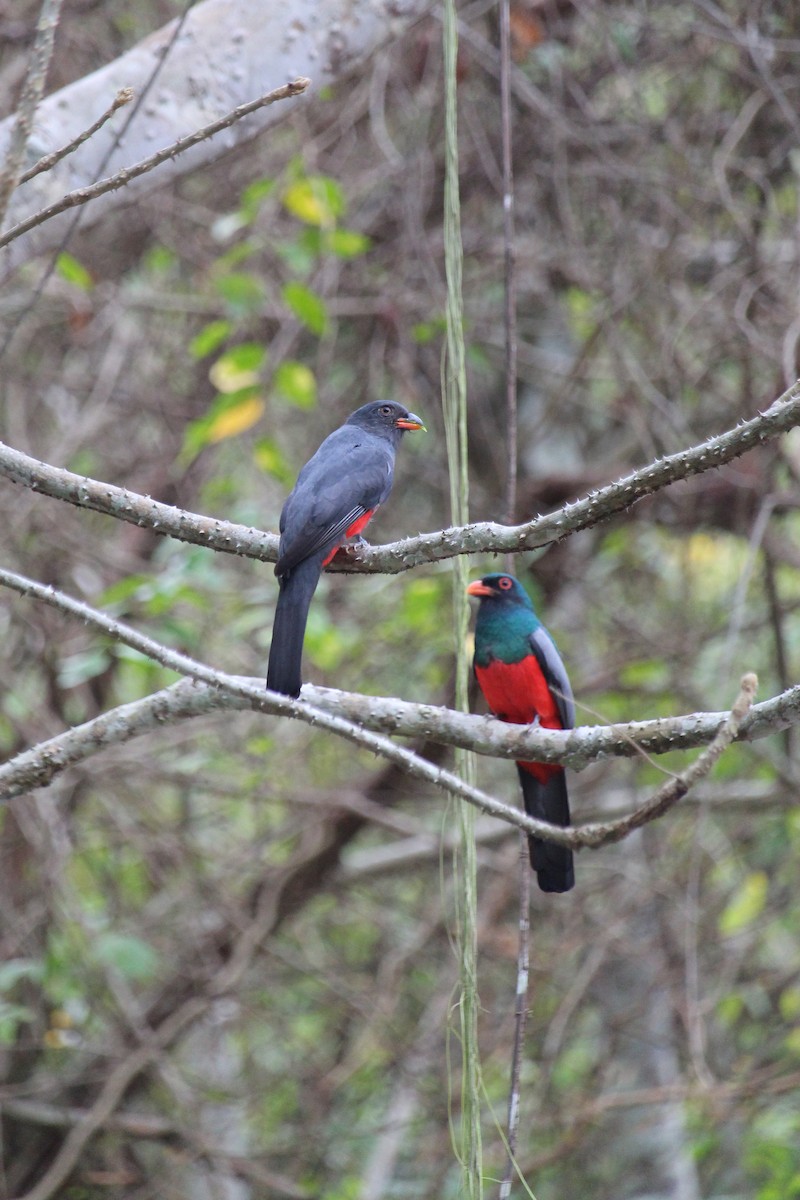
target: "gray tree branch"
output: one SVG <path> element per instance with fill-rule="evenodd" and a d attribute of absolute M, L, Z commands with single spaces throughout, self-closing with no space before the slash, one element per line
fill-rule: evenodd
<path fill-rule="evenodd" d="M 148 173 L 166 161 L 173 160 L 193 147 L 211 138 L 257 111 L 279 101 L 301 95 L 310 85 L 310 79 L 302 77 L 237 107 L 218 119 L 169 145 L 144 159 L 90 185 L 68 192 L 56 201 L 19 222 L 0 237 L 0 249 L 68 209 L 79 207 L 112 191 L 128 186 L 131 182 Z"/>
<path fill-rule="evenodd" d="M 129 88 L 122 88 L 118 92 L 111 104 L 94 122 L 67 144 L 42 157 L 21 175 L 19 182 L 24 183 L 41 173 L 51 170 L 56 164 L 79 148 L 82 144 L 96 134 L 113 116 L 120 108 L 132 102 L 134 98 L 133 90 Z"/>
<path fill-rule="evenodd" d="M 28 149 L 31 162 L 75 140 L 122 86 L 141 92 L 159 64 L 158 85 L 118 143 L 115 129 L 104 128 L 65 162 L 19 187 L 10 201 L 9 216 L 14 225 L 58 202 L 65 193 L 93 185 L 101 175 L 113 175 L 150 154 L 153 148 L 166 146 L 288 79 L 310 75 L 321 88 L 353 71 L 383 43 L 396 36 L 432 7 L 432 0 L 324 0 L 306 5 L 264 4 L 262 0 L 202 0 L 191 8 L 176 37 L 176 20 L 170 22 L 117 59 L 44 99 L 38 108 Z M 206 164 L 255 137 L 284 115 L 279 108 L 268 108 L 240 123 L 218 138 L 195 145 L 165 173 L 163 169 L 140 176 L 123 189 L 107 193 L 85 211 L 86 225 L 166 182 Z M 64 214 L 27 232 L 4 251 L 3 262 L 7 270 L 58 245 L 71 217 Z M 13 119 L 0 123 L 0 158 L 7 154 Z"/>
<path fill-rule="evenodd" d="M 304 701 L 294 701 L 265 690 L 260 681 L 226 675 L 164 646 L 61 592 L 2 570 L 0 584 L 42 601 L 87 623 L 190 678 L 141 700 L 115 709 L 20 754 L 0 768 L 0 798 L 8 799 L 51 782 L 59 773 L 108 746 L 117 745 L 163 725 L 223 708 L 244 708 L 293 717 L 341 736 L 397 765 L 413 777 L 435 785 L 524 830 L 571 846 L 598 845 L 621 838 L 641 823 L 665 812 L 708 771 L 724 748 L 743 731 L 755 693 L 755 676 L 745 676 L 742 693 L 731 714 L 703 714 L 605 729 L 581 729 L 562 732 L 504 725 L 493 718 L 477 717 L 431 706 L 356 695 L 306 686 Z M 662 730 L 669 725 L 665 750 L 676 748 L 676 733 L 697 737 L 698 726 L 705 726 L 706 735 L 692 745 L 711 743 L 695 765 L 668 783 L 643 807 L 610 823 L 560 830 L 517 811 L 383 736 L 377 729 L 458 745 L 492 756 L 570 762 L 575 757 L 588 761 L 607 753 L 640 753 L 652 725 Z M 771 720 L 800 719 L 800 690 L 799 686 L 769 702 Z M 773 731 L 763 712 L 750 721 L 757 737 Z M 604 747 L 589 754 L 581 743 L 598 738 Z"/>
<path fill-rule="evenodd" d="M 696 446 L 654 462 L 562 509 L 514 527 L 486 521 L 411 537 L 383 546 L 348 546 L 339 553 L 329 569 L 365 573 L 399 573 L 420 565 L 472 553 L 517 553 L 537 548 L 592 526 L 630 507 L 633 503 L 676 482 L 728 463 L 760 444 L 785 433 L 800 423 L 800 384 L 796 384 L 762 413 Z M 274 534 L 188 512 L 116 486 L 53 467 L 0 442 L 0 475 L 40 493 L 154 530 L 180 540 L 263 561 L 277 562 L 278 537 Z"/>

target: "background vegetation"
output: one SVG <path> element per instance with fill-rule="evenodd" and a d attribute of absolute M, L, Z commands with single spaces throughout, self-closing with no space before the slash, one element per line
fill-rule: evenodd
<path fill-rule="evenodd" d="M 303 1197 L 336 1200 L 457 1196 L 459 1172 L 451 1147 L 460 1055 L 450 1035 L 455 979 L 450 803 L 368 754 L 302 723 L 242 713 L 197 718 L 109 749 L 6 807 L 0 840 L 2 1195 L 35 1197 Z M 0 364 L 0 437 L 37 458 L 196 511 L 274 531 L 286 489 L 318 442 L 359 403 L 389 394 L 423 415 L 431 433 L 403 445 L 392 499 L 370 532 L 376 542 L 448 524 L 449 492 L 439 396 L 443 323 L 441 27 L 435 11 L 258 140 L 73 237 L 35 306 L 28 306 L 45 261 L 30 262 L 6 279 L 0 310 L 10 340 Z M 512 8 L 519 341 L 520 521 L 753 416 L 797 378 L 800 12 L 751 0 L 532 2 Z M 791 732 L 729 749 L 713 775 L 662 822 L 579 860 L 574 893 L 532 897 L 531 1010 L 523 1072 L 519 1169 L 538 1198 L 780 1200 L 800 1195 L 800 1031 L 797 766 Z M 800 623 L 797 431 L 717 472 L 677 485 L 611 520 L 516 562 L 568 664 L 583 724 L 726 708 L 744 671 L 757 671 L 764 698 L 796 680 Z M 235 674 L 264 673 L 276 586 L 269 566 L 187 545 L 2 483 L 4 564 L 110 612 L 168 644 Z M 484 2 L 461 5 L 459 100 L 473 519 L 502 519 L 505 482 L 503 260 L 496 7 Z M 317 590 L 306 642 L 306 671 L 316 683 L 449 705 L 453 701 L 448 565 L 391 575 L 329 575 Z M 58 612 L 8 592 L 0 616 L 0 742 L 4 757 L 172 682 L 174 674 Z M 517 836 L 497 821 L 479 820 L 479 956 L 487 1193 L 500 1173 L 516 980 Z M 48 91 L 108 61 L 175 14 L 171 5 L 75 2 L 62 12 Z M 628 812 L 687 756 L 601 760 L 571 780 L 578 821 Z M 38 11 L 32 2 L 0 12 L 0 100 L 13 113 Z M 516 798 L 515 770 L 507 761 L 482 758 L 478 783 L 499 797 Z M 89 1121 L 95 1121 L 65 1179 L 48 1184 L 46 1171 Z"/>

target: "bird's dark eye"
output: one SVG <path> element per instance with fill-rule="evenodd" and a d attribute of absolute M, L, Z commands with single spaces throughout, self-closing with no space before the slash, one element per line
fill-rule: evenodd
<path fill-rule="evenodd" d="M 502 590 L 507 590 L 511 589 L 512 585 L 512 580 L 508 577 L 503 577 L 498 581 L 498 585 Z"/>
<path fill-rule="evenodd" d="M 392 410 L 391 406 L 387 405 L 382 405 L 379 411 L 380 411 L 381 415 L 388 416 L 392 415 Z"/>

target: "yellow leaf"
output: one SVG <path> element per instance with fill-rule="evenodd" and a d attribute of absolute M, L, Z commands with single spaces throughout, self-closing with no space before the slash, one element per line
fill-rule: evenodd
<path fill-rule="evenodd" d="M 324 176 L 312 176 L 298 179 L 287 188 L 283 195 L 283 203 L 286 209 L 296 217 L 308 224 L 320 227 L 332 227 L 337 219 L 344 211 L 345 204 L 343 195 L 339 186 L 334 180 Z"/>
<path fill-rule="evenodd" d="M 327 222 L 329 214 L 319 196 L 315 195 L 313 190 L 306 181 L 300 181 L 291 186 L 284 195 L 284 203 L 286 207 L 292 214 L 309 224 L 320 226 Z"/>
<path fill-rule="evenodd" d="M 259 420 L 264 410 L 264 402 L 259 396 L 248 396 L 239 403 L 223 410 L 214 417 L 206 431 L 206 438 L 209 443 L 217 442 L 236 435 L 250 428 Z"/>

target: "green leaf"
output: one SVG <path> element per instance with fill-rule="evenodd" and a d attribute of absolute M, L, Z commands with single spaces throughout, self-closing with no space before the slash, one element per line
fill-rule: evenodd
<path fill-rule="evenodd" d="M 411 330 L 412 339 L 419 344 L 427 344 L 443 334 L 446 327 L 446 323 L 444 317 L 438 317 L 428 322 L 420 323 L 414 325 Z"/>
<path fill-rule="evenodd" d="M 319 256 L 318 250 L 308 243 L 308 239 L 305 236 L 277 243 L 275 250 L 286 264 L 292 274 L 296 276 L 306 276 L 311 272 Z M 312 233 L 318 236 L 318 230 L 303 230 L 304 234 Z"/>
<path fill-rule="evenodd" d="M 357 257 L 365 253 L 371 247 L 371 239 L 365 235 L 356 231 L 341 229 L 334 229 L 329 232 L 325 242 L 326 248 L 339 258 L 350 259 Z"/>
<path fill-rule="evenodd" d="M 287 305 L 299 320 L 314 333 L 321 337 L 327 326 L 327 312 L 324 303 L 317 294 L 297 281 L 291 281 L 283 287 L 283 298 Z"/>
<path fill-rule="evenodd" d="M 737 894 L 726 907 L 719 918 L 719 929 L 723 936 L 732 936 L 754 922 L 760 915 L 765 907 L 768 891 L 768 878 L 764 871 L 751 873 L 746 877 Z"/>
<path fill-rule="evenodd" d="M 178 258 L 175 252 L 163 246 L 156 245 L 152 247 L 145 253 L 143 261 L 145 269 L 155 274 L 165 275 L 174 268 L 178 262 Z"/>
<path fill-rule="evenodd" d="M 284 485 L 291 485 L 294 481 L 294 474 L 277 443 L 273 439 L 265 438 L 257 441 L 254 447 L 254 458 L 260 469 L 277 480 Z"/>
<path fill-rule="evenodd" d="M 275 187 L 275 181 L 271 179 L 261 179 L 253 182 L 244 189 L 241 196 L 240 205 L 241 211 L 247 221 L 251 222 L 256 217 L 264 199 L 269 196 Z"/>
<path fill-rule="evenodd" d="M 736 993 L 731 993 L 721 999 L 717 1005 L 716 1011 L 719 1018 L 724 1024 L 732 1026 L 740 1019 L 744 1011 L 744 1002 L 740 994 Z"/>
<path fill-rule="evenodd" d="M 192 356 L 198 359 L 203 358 L 218 348 L 231 333 L 233 326 L 230 321 L 221 319 L 207 323 L 191 341 L 189 345 L 189 350 Z"/>
<path fill-rule="evenodd" d="M 296 407 L 303 409 L 309 409 L 315 406 L 317 399 L 317 386 L 314 374 L 305 364 L 292 360 L 286 360 L 280 364 L 275 373 L 274 380 L 276 389 L 281 397 Z"/>
<path fill-rule="evenodd" d="M 786 1021 L 795 1021 L 800 1019 L 800 987 L 796 986 L 788 986 L 781 993 L 779 999 L 779 1009 L 782 1016 Z"/>
<path fill-rule="evenodd" d="M 573 333 L 577 339 L 583 341 L 590 337 L 596 327 L 596 315 L 597 305 L 594 295 L 576 286 L 566 288 L 564 295 L 568 311 L 569 322 Z"/>
<path fill-rule="evenodd" d="M 219 392 L 232 393 L 254 385 L 259 381 L 259 371 L 266 358 L 266 348 L 259 343 L 247 342 L 231 348 L 219 357 L 209 370 L 209 378 Z"/>
<path fill-rule="evenodd" d="M 258 311 L 262 307 L 264 299 L 264 290 L 261 282 L 251 274 L 243 272 L 232 272 L 218 278 L 215 282 L 216 289 L 234 315 L 244 316 Z"/>
<path fill-rule="evenodd" d="M 666 687 L 669 681 L 669 674 L 667 666 L 663 659 L 646 659 L 627 663 L 619 672 L 619 683 L 626 688 L 655 688 Z"/>
<path fill-rule="evenodd" d="M 159 962 L 158 954 L 150 944 L 137 937 L 108 930 L 96 937 L 92 944 L 93 953 L 96 960 L 115 969 L 128 979 L 145 982 L 156 974 Z"/>
<path fill-rule="evenodd" d="M 56 269 L 59 275 L 68 282 L 85 292 L 91 291 L 94 285 L 90 272 L 72 255 L 64 251 L 59 254 L 56 261 Z"/>

